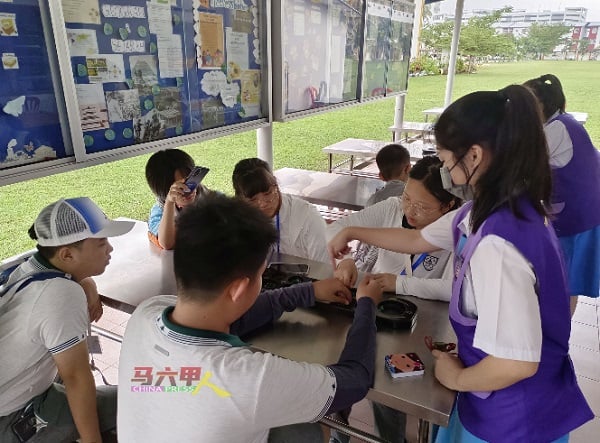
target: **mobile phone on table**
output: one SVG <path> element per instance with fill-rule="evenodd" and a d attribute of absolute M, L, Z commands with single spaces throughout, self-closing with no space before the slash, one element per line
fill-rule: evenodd
<path fill-rule="evenodd" d="M 185 184 L 189 190 L 183 194 L 189 194 L 195 190 L 209 171 L 210 169 L 205 167 L 199 166 L 195 166 L 185 180 Z"/>
<path fill-rule="evenodd" d="M 307 275 L 310 268 L 308 264 L 300 263 L 287 263 L 276 262 L 269 264 L 269 267 L 281 272 L 288 273 L 288 274 Z"/>

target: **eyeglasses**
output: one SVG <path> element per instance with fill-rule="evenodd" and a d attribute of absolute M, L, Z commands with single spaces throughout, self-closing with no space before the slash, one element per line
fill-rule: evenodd
<path fill-rule="evenodd" d="M 402 201 L 402 207 L 405 212 L 409 209 L 411 209 L 414 215 L 426 215 L 430 214 L 439 209 L 438 207 L 432 207 L 426 206 L 419 202 L 412 202 L 410 198 L 408 197 L 406 193 L 403 193 L 401 197 Z"/>
<path fill-rule="evenodd" d="M 273 203 L 279 196 L 279 189 L 277 185 L 272 185 L 269 191 L 256 194 L 253 198 L 247 199 L 251 204 L 258 205 L 262 205 L 260 204 L 267 205 Z"/>

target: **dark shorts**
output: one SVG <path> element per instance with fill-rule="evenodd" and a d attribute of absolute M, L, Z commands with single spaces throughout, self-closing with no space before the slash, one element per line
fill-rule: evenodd
<path fill-rule="evenodd" d="M 48 390 L 36 397 L 30 402 L 38 419 L 38 432 L 26 442 L 46 442 L 51 443 L 71 442 L 78 439 L 78 434 L 71 415 L 64 386 L 54 383 Z M 97 407 L 101 433 L 116 429 L 117 386 L 96 386 Z M 20 443 L 19 439 L 12 430 L 13 424 L 20 419 L 25 408 L 4 417 L 0 417 L 0 443 Z"/>

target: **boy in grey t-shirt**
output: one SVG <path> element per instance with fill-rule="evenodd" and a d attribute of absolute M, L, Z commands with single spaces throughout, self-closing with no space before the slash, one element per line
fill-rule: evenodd
<path fill-rule="evenodd" d="M 401 145 L 397 144 L 389 144 L 380 149 L 376 156 L 376 162 L 379 169 L 379 178 L 386 183 L 384 187 L 373 194 L 368 200 L 365 206 L 367 207 L 393 196 L 399 197 L 403 192 L 411 167 L 409 151 Z"/>
<path fill-rule="evenodd" d="M 110 220 L 89 198 L 75 198 L 58 201 L 44 208 L 29 231 L 30 236 L 37 241 L 37 252 L 13 271 L 0 291 L 0 353 L 4 356 L 0 361 L 0 442 L 7 443 L 26 441 L 35 434 L 35 441 L 60 442 L 67 441 L 102 442 L 101 432 L 114 429 L 116 416 L 116 387 L 104 387 L 97 392 L 89 364 L 86 338 L 89 321 L 88 305 L 83 286 L 92 283 L 90 277 L 102 274 L 109 262 L 112 248 L 107 238 L 127 233 L 133 226 L 132 222 Z M 53 383 L 58 375 L 63 383 Z"/>

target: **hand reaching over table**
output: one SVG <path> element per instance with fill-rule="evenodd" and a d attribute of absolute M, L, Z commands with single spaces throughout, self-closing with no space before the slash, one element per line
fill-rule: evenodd
<path fill-rule="evenodd" d="M 344 285 L 341 281 L 335 278 L 330 278 L 323 280 L 314 282 L 313 285 L 316 300 L 324 302 L 339 303 L 347 305 L 351 302 L 352 296 L 348 287 Z"/>
<path fill-rule="evenodd" d="M 348 242 L 354 239 L 350 237 L 348 228 L 345 228 L 340 231 L 329 241 L 327 246 L 328 250 L 334 269 L 336 268 L 336 259 L 342 259 L 345 255 L 350 253 L 351 249 L 348 244 Z"/>
<path fill-rule="evenodd" d="M 353 287 L 356 283 L 358 276 L 358 271 L 355 263 L 353 259 L 349 258 L 341 261 L 337 264 L 337 267 L 334 272 L 334 277 L 341 281 L 345 285 L 349 287 Z"/>
<path fill-rule="evenodd" d="M 382 301 L 383 287 L 380 282 L 374 279 L 372 275 L 366 275 L 360 283 L 357 288 L 356 294 L 357 301 L 362 298 L 366 297 L 371 298 L 375 305 L 377 305 Z"/>

